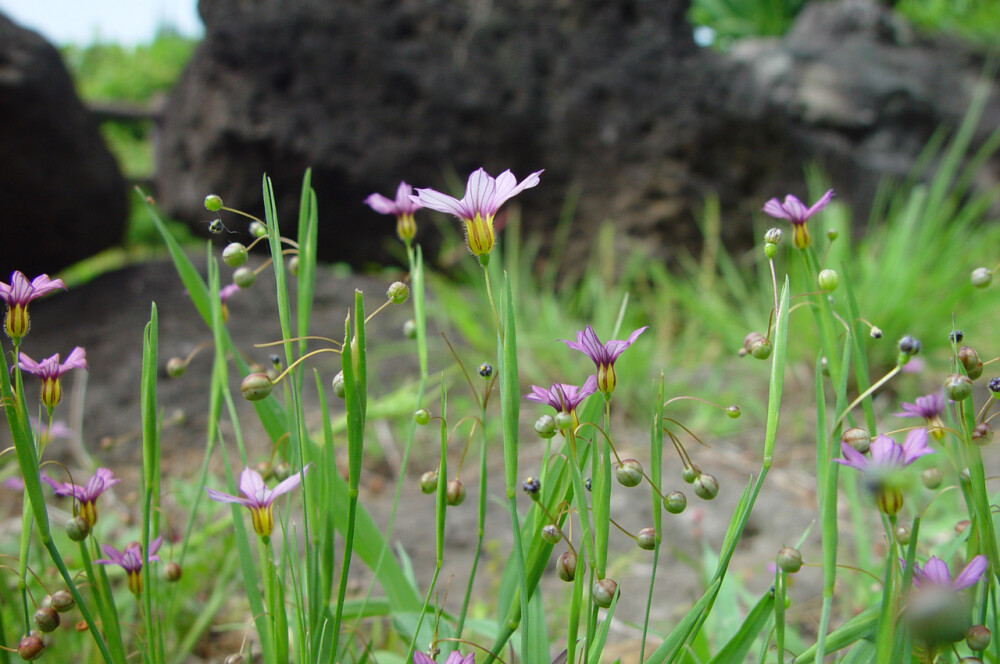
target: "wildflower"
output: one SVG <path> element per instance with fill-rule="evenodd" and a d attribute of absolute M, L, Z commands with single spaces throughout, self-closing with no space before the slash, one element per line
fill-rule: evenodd
<path fill-rule="evenodd" d="M 415 211 L 423 207 L 423 203 L 412 196 L 412 187 L 404 181 L 399 184 L 394 201 L 377 193 L 370 194 L 363 202 L 380 214 L 391 214 L 397 216 L 397 235 L 403 242 L 408 244 L 416 234 L 416 228 L 414 217 Z"/>
<path fill-rule="evenodd" d="M 227 503 L 238 503 L 250 509 L 254 529 L 260 537 L 268 537 L 273 530 L 273 503 L 280 496 L 298 487 L 302 476 L 308 470 L 308 465 L 303 469 L 301 474 L 297 473 L 280 482 L 272 491 L 268 489 L 260 473 L 245 466 L 241 474 L 239 488 L 244 497 L 234 496 L 210 489 L 206 489 L 210 497 L 214 500 Z"/>
<path fill-rule="evenodd" d="M 120 552 L 114 547 L 110 545 L 104 545 L 104 551 L 108 558 L 94 561 L 99 564 L 115 564 L 121 566 L 127 574 L 127 587 L 134 595 L 139 596 L 143 590 L 142 571 L 144 559 L 141 544 L 134 542 L 129 544 Z M 156 554 L 162 543 L 162 537 L 158 537 L 150 543 L 148 561 L 160 561 L 160 557 Z"/>
<path fill-rule="evenodd" d="M 901 412 L 895 414 L 896 417 L 920 417 L 925 419 L 928 425 L 928 432 L 935 438 L 939 440 L 943 439 L 945 435 L 944 425 L 941 416 L 945 409 L 945 400 L 942 393 L 938 392 L 915 398 L 915 403 L 901 403 Z"/>
<path fill-rule="evenodd" d="M 598 387 L 606 396 L 610 396 L 616 385 L 616 377 L 614 364 L 617 359 L 649 326 L 645 326 L 636 330 L 625 340 L 612 340 L 603 345 L 591 326 L 587 325 L 585 329 L 577 332 L 577 341 L 562 340 L 569 348 L 581 351 L 593 361 L 598 369 L 597 378 Z"/>
<path fill-rule="evenodd" d="M 474 664 L 474 654 L 470 654 L 463 656 L 457 651 L 452 651 L 443 664 Z M 435 664 L 434 660 L 422 652 L 415 651 L 413 655 L 413 664 Z"/>
<path fill-rule="evenodd" d="M 870 460 L 845 442 L 841 444 L 844 459 L 833 459 L 839 463 L 855 468 L 863 473 L 871 490 L 875 492 L 878 506 L 883 513 L 890 515 L 897 513 L 902 505 L 903 497 L 894 474 L 920 457 L 934 452 L 927 445 L 927 431 L 923 428 L 909 431 L 904 443 L 900 445 L 886 435 L 878 435 L 872 442 L 870 448 Z"/>
<path fill-rule="evenodd" d="M 227 302 L 233 295 L 241 290 L 241 287 L 235 283 L 231 283 L 219 290 L 219 295 L 221 306 L 221 312 L 223 324 L 228 321 L 229 313 Z"/>
<path fill-rule="evenodd" d="M 56 354 L 39 362 L 33 360 L 24 353 L 20 353 L 18 365 L 23 371 L 37 376 L 41 379 L 42 385 L 40 399 L 50 413 L 61 399 L 61 392 L 60 377 L 71 369 L 78 368 L 86 370 L 87 366 L 84 349 L 76 346 L 71 352 L 64 363 L 60 363 L 60 355 Z"/>
<path fill-rule="evenodd" d="M 952 579 L 947 564 L 933 555 L 922 568 L 916 562 L 914 566 L 913 585 L 919 589 L 929 585 L 934 585 L 956 591 L 972 586 L 982 578 L 986 570 L 987 560 L 985 555 L 977 555 L 970 561 L 956 577 Z"/>
<path fill-rule="evenodd" d="M 834 194 L 832 189 L 826 192 L 818 201 L 808 208 L 796 197 L 790 194 L 785 197 L 784 203 L 780 202 L 777 198 L 773 198 L 766 202 L 762 209 L 768 215 L 777 218 L 785 219 L 792 223 L 793 229 L 793 245 L 799 249 L 806 249 L 810 244 L 810 238 L 806 224 L 809 219 L 827 206 Z"/>
<path fill-rule="evenodd" d="M 431 189 L 417 189 L 417 195 L 410 198 L 414 201 L 421 203 L 424 207 L 441 212 L 454 215 L 464 222 L 467 244 L 471 253 L 479 258 L 481 264 L 486 265 L 495 243 L 495 237 L 493 223 L 495 215 L 504 202 L 526 189 L 537 185 L 542 171 L 534 172 L 518 184 L 514 175 L 508 170 L 494 179 L 481 168 L 469 175 L 465 196 L 460 200 Z"/>
<path fill-rule="evenodd" d="M 933 647 L 939 644 L 955 642 L 963 638 L 970 623 L 968 599 L 961 591 L 976 584 L 985 574 L 988 562 L 984 555 L 976 555 L 953 580 L 945 562 L 932 556 L 922 567 L 915 562 L 913 572 L 913 590 L 908 596 L 904 615 L 911 627 L 911 632 L 927 645 Z"/>
<path fill-rule="evenodd" d="M 60 279 L 51 279 L 44 273 L 29 282 L 26 276 L 20 271 L 13 271 L 10 277 L 10 284 L 0 283 L 0 297 L 7 305 L 7 309 L 5 321 L 5 330 L 8 336 L 16 343 L 27 334 L 30 328 L 30 319 L 27 308 L 29 303 L 33 300 L 60 289 L 67 290 L 64 282 Z"/>
<path fill-rule="evenodd" d="M 42 476 L 42 480 L 51 486 L 57 495 L 64 496 L 72 496 L 79 504 L 78 513 L 86 522 L 91 529 L 97 521 L 98 515 L 96 508 L 96 500 L 108 489 L 122 480 L 113 477 L 113 472 L 106 468 L 98 468 L 83 487 L 72 483 L 61 483 L 47 476 Z"/>
<path fill-rule="evenodd" d="M 597 375 L 590 375 L 582 387 L 566 384 L 554 384 L 547 390 L 537 386 L 531 386 L 532 392 L 524 397 L 528 400 L 551 406 L 558 412 L 571 414 L 575 412 L 576 407 L 587 397 L 597 391 Z"/>

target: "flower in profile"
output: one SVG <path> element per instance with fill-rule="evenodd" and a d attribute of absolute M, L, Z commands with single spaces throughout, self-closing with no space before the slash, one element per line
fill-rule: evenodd
<path fill-rule="evenodd" d="M 922 566 L 914 562 L 913 575 L 913 588 L 907 597 L 907 602 L 903 614 L 916 638 L 930 648 L 960 640 L 971 623 L 968 598 L 963 590 L 974 585 L 985 575 L 988 565 L 986 555 L 974 556 L 956 577 L 952 579 L 947 563 L 933 556 Z"/>
<path fill-rule="evenodd" d="M 597 386 L 605 395 L 610 396 L 616 386 L 616 376 L 614 364 L 617 359 L 649 326 L 645 326 L 636 330 L 625 340 L 612 340 L 603 345 L 591 326 L 587 325 L 585 329 L 577 332 L 577 341 L 562 340 L 569 348 L 581 351 L 593 361 L 598 369 L 597 378 Z"/>
<path fill-rule="evenodd" d="M 932 585 L 941 587 L 956 591 L 972 586 L 982 578 L 987 568 L 987 557 L 981 554 L 973 558 L 954 579 L 952 579 L 947 564 L 933 555 L 922 568 L 918 563 L 914 564 L 913 583 L 915 587 L 922 588 Z"/>
<path fill-rule="evenodd" d="M 925 419 L 928 425 L 928 432 L 935 438 L 939 440 L 944 438 L 945 434 L 944 426 L 941 416 L 944 412 L 946 403 L 942 393 L 938 392 L 916 398 L 914 403 L 901 403 L 902 412 L 895 413 L 895 417 L 920 417 Z"/>
<path fill-rule="evenodd" d="M 61 392 L 60 377 L 71 369 L 88 369 L 84 349 L 80 347 L 75 347 L 64 362 L 60 364 L 60 354 L 55 354 L 37 363 L 24 353 L 19 353 L 19 360 L 18 365 L 21 370 L 40 377 L 42 385 L 40 399 L 50 413 L 61 400 Z"/>
<path fill-rule="evenodd" d="M 834 459 L 834 461 L 854 468 L 862 472 L 868 486 L 876 495 L 876 499 L 879 509 L 884 513 L 890 515 L 897 513 L 902 506 L 903 498 L 897 473 L 920 457 L 934 452 L 927 444 L 927 431 L 923 428 L 909 431 L 902 446 L 886 435 L 879 435 L 872 442 L 870 448 L 870 459 L 852 448 L 849 444 L 842 442 L 843 459 Z"/>
<path fill-rule="evenodd" d="M 558 412 L 571 415 L 575 425 L 576 421 L 575 409 L 584 399 L 597 391 L 597 375 L 590 375 L 582 386 L 578 387 L 574 385 L 555 383 L 548 389 L 532 385 L 531 392 L 525 396 L 527 400 L 551 406 Z"/>
<path fill-rule="evenodd" d="M 60 289 L 67 290 L 64 282 L 60 279 L 50 279 L 45 273 L 30 281 L 21 271 L 13 271 L 10 277 L 10 284 L 0 282 L 0 297 L 7 305 L 7 309 L 5 321 L 5 330 L 8 336 L 16 343 L 28 333 L 30 328 L 30 318 L 28 312 L 28 304 L 33 300 Z"/>
<path fill-rule="evenodd" d="M 137 597 L 141 594 L 143 588 L 142 569 L 145 558 L 143 554 L 141 543 L 135 542 L 129 544 L 120 552 L 114 547 L 110 545 L 104 545 L 103 549 L 108 558 L 93 561 L 99 564 L 115 564 L 123 568 L 126 572 L 128 589 Z M 161 561 L 160 557 L 156 554 L 162 544 L 162 537 L 158 537 L 150 543 L 148 561 Z"/>
<path fill-rule="evenodd" d="M 113 472 L 106 468 L 98 468 L 92 477 L 82 486 L 71 483 L 61 483 L 47 476 L 42 476 L 41 479 L 51 486 L 56 494 L 62 496 L 71 496 L 79 503 L 78 514 L 84 518 L 88 525 L 92 528 L 97 521 L 98 517 L 96 506 L 97 499 L 108 489 L 122 480 L 113 477 Z"/>
<path fill-rule="evenodd" d="M 250 509 L 254 529 L 260 537 L 269 537 L 273 529 L 274 524 L 273 513 L 273 503 L 280 496 L 298 487 L 302 476 L 308 469 L 308 465 L 299 473 L 295 473 L 279 483 L 273 490 L 268 489 L 261 475 L 256 471 L 248 467 L 243 468 L 240 478 L 239 489 L 243 497 L 230 495 L 211 489 L 206 489 L 210 497 L 219 502 L 240 504 Z"/>
<path fill-rule="evenodd" d="M 366 198 L 364 203 L 380 214 L 395 215 L 397 219 L 397 235 L 403 242 L 408 244 L 416 234 L 416 227 L 414 216 L 415 211 L 423 207 L 422 203 L 412 197 L 412 186 L 402 180 L 397 189 L 395 201 L 377 193 L 373 193 Z"/>
<path fill-rule="evenodd" d="M 542 170 L 534 172 L 518 184 L 515 177 L 509 169 L 494 179 L 481 168 L 470 175 L 464 197 L 460 200 L 431 189 L 417 189 L 417 195 L 410 198 L 429 209 L 454 215 L 464 222 L 467 244 L 471 253 L 479 258 L 481 264 L 486 265 L 495 243 L 495 237 L 493 223 L 495 214 L 505 202 L 525 189 L 537 186 Z"/>
<path fill-rule="evenodd" d="M 470 654 L 463 656 L 457 651 L 452 651 L 443 664 L 474 664 L 474 654 Z M 435 664 L 434 660 L 423 652 L 415 651 L 413 655 L 413 664 Z"/>
<path fill-rule="evenodd" d="M 766 202 L 762 209 L 768 216 L 787 220 L 793 224 L 793 245 L 799 249 L 806 249 L 810 244 L 810 238 L 806 224 L 809 219 L 827 206 L 834 195 L 832 188 L 826 192 L 818 201 L 808 208 L 794 195 L 788 194 L 782 204 L 777 198 L 773 198 Z"/>

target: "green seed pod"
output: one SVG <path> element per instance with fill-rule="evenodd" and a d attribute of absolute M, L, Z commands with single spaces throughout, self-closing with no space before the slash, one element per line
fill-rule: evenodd
<path fill-rule="evenodd" d="M 555 418 L 546 414 L 537 419 L 534 425 L 535 430 L 542 439 L 549 439 L 556 435 L 557 430 Z"/>
<path fill-rule="evenodd" d="M 921 474 L 921 482 L 928 490 L 935 490 L 939 488 L 943 481 L 943 475 L 940 469 L 936 467 L 932 467 L 925 470 Z"/>
<path fill-rule="evenodd" d="M 237 242 L 232 242 L 225 247 L 222 253 L 222 257 L 223 261 L 227 266 L 235 268 L 242 266 L 247 261 L 248 255 L 247 247 L 241 243 Z"/>
<path fill-rule="evenodd" d="M 386 295 L 387 299 L 394 304 L 400 304 L 405 302 L 409 296 L 409 288 L 404 282 L 396 281 L 391 284 L 387 290 Z"/>
<path fill-rule="evenodd" d="M 643 472 L 641 463 L 634 459 L 624 459 L 616 469 L 616 477 L 618 482 L 625 487 L 634 487 L 640 484 L 643 478 Z"/>
<path fill-rule="evenodd" d="M 183 570 L 180 564 L 171 560 L 165 565 L 164 574 L 165 579 L 170 583 L 174 583 L 180 580 L 183 575 Z"/>
<path fill-rule="evenodd" d="M 841 441 L 845 443 L 855 450 L 863 454 L 869 451 L 871 441 L 871 437 L 868 431 L 861 428 L 854 427 L 846 430 L 842 433 Z"/>
<path fill-rule="evenodd" d="M 332 390 L 335 396 L 344 400 L 346 392 L 346 388 L 343 373 L 341 370 L 333 378 L 331 382 Z"/>
<path fill-rule="evenodd" d="M 420 478 L 419 483 L 421 491 L 425 494 L 432 494 L 437 490 L 439 479 L 439 475 L 437 470 L 431 470 L 423 473 Z"/>
<path fill-rule="evenodd" d="M 739 418 L 741 414 L 740 406 L 736 404 L 732 404 L 726 408 L 726 412 L 727 416 L 733 419 Z"/>
<path fill-rule="evenodd" d="M 779 552 L 777 558 L 777 564 L 780 569 L 787 573 L 793 574 L 799 571 L 802 566 L 802 558 L 801 553 L 798 549 L 791 547 L 783 547 Z"/>
<path fill-rule="evenodd" d="M 693 484 L 694 482 L 701 473 L 700 469 L 692 464 L 690 465 L 685 465 L 682 471 L 681 478 L 682 476 L 683 481 L 689 484 Z"/>
<path fill-rule="evenodd" d="M 944 387 L 945 392 L 950 399 L 956 402 L 962 401 L 971 396 L 973 386 L 971 379 L 967 376 L 959 374 L 952 374 L 945 378 Z"/>
<path fill-rule="evenodd" d="M 58 628 L 60 623 L 60 619 L 59 615 L 53 607 L 49 606 L 42 606 L 37 609 L 34 614 L 34 622 L 37 628 L 40 632 L 47 633 L 51 632 Z"/>
<path fill-rule="evenodd" d="M 448 480 L 446 491 L 446 503 L 450 506 L 457 506 L 464 502 L 466 495 L 464 484 L 458 479 Z"/>
<path fill-rule="evenodd" d="M 556 413 L 554 420 L 558 429 L 564 431 L 569 429 L 574 426 L 573 416 L 569 413 L 563 412 Z"/>
<path fill-rule="evenodd" d="M 685 494 L 679 491 L 672 491 L 663 497 L 663 504 L 666 511 L 672 514 L 680 514 L 686 509 L 687 501 Z"/>
<path fill-rule="evenodd" d="M 415 322 L 413 319 L 408 319 L 403 326 L 403 333 L 405 338 L 412 339 L 416 339 L 417 335 L 417 330 Z"/>
<path fill-rule="evenodd" d="M 44 642 L 40 636 L 36 635 L 29 635 L 20 640 L 17 650 L 18 655 L 25 661 L 32 661 L 38 659 L 44 652 L 46 647 Z"/>
<path fill-rule="evenodd" d="M 237 269 L 233 274 L 233 281 L 240 289 L 247 289 L 253 286 L 256 279 L 256 274 L 253 269 L 246 266 L 244 266 Z"/>
<path fill-rule="evenodd" d="M 974 443 L 980 446 L 985 446 L 992 442 L 993 438 L 993 430 L 987 422 L 982 422 L 974 427 L 971 438 Z"/>
<path fill-rule="evenodd" d="M 558 527 L 553 524 L 547 524 L 541 528 L 541 536 L 544 541 L 553 544 L 558 542 L 562 536 Z"/>
<path fill-rule="evenodd" d="M 559 578 L 564 581 L 569 582 L 574 581 L 577 564 L 577 555 L 571 551 L 566 551 L 559 556 L 556 563 L 556 571 Z"/>
<path fill-rule="evenodd" d="M 166 372 L 169 377 L 174 378 L 180 377 L 186 372 L 187 364 L 182 357 L 171 357 L 166 364 Z"/>
<path fill-rule="evenodd" d="M 211 212 L 215 212 L 219 210 L 223 207 L 223 201 L 220 196 L 213 194 L 205 196 L 204 205 L 207 210 Z"/>
<path fill-rule="evenodd" d="M 603 578 L 595 581 L 592 588 L 592 598 L 597 607 L 606 608 L 610 607 L 618 588 L 618 583 L 609 578 Z"/>
<path fill-rule="evenodd" d="M 984 289 L 988 287 L 992 280 L 992 273 L 988 268 L 980 267 L 972 271 L 971 276 L 971 282 L 974 287 Z"/>
<path fill-rule="evenodd" d="M 67 590 L 59 590 L 52 594 L 49 603 L 58 613 L 65 613 L 71 610 L 75 607 L 75 601 L 71 593 Z"/>
<path fill-rule="evenodd" d="M 817 281 L 820 289 L 829 292 L 834 291 L 839 285 L 840 278 L 838 273 L 834 270 L 830 269 L 824 269 L 819 273 Z"/>
<path fill-rule="evenodd" d="M 641 549 L 646 550 L 654 550 L 656 543 L 656 535 L 655 528 L 651 527 L 643 527 L 638 533 L 636 539 L 637 546 Z"/>
<path fill-rule="evenodd" d="M 831 228 L 827 230 L 827 237 L 830 242 L 835 241 L 839 236 L 839 231 L 835 229 Z"/>
<path fill-rule="evenodd" d="M 289 271 L 292 275 L 297 277 L 299 275 L 300 267 L 300 259 L 298 255 L 294 255 L 289 258 L 287 266 Z"/>
<path fill-rule="evenodd" d="M 284 480 L 291 476 L 294 472 L 291 465 L 287 461 L 283 461 L 274 466 L 274 476 L 279 482 Z"/>
<path fill-rule="evenodd" d="M 431 416 L 427 409 L 420 409 L 414 412 L 414 420 L 417 425 L 424 426 L 430 422 Z"/>
<path fill-rule="evenodd" d="M 258 221 L 252 221 L 248 229 L 251 236 L 258 239 L 267 236 L 267 230 L 266 226 L 262 223 Z"/>
<path fill-rule="evenodd" d="M 965 638 L 967 646 L 974 651 L 984 651 L 990 645 L 991 639 L 991 631 L 984 625 L 974 625 L 968 628 L 965 633 Z"/>
<path fill-rule="evenodd" d="M 84 517 L 77 515 L 68 520 L 65 527 L 67 535 L 71 541 L 82 542 L 90 533 L 90 526 Z"/>
<path fill-rule="evenodd" d="M 694 492 L 700 498 L 707 500 L 713 499 L 718 495 L 719 487 L 719 483 L 715 477 L 707 473 L 703 473 L 694 481 Z"/>
<path fill-rule="evenodd" d="M 904 525 L 898 525 L 894 532 L 895 538 L 898 544 L 902 546 L 906 546 L 910 543 L 912 535 L 911 527 Z"/>
<path fill-rule="evenodd" d="M 971 380 L 975 380 L 981 376 L 983 372 L 983 365 L 977 352 L 972 348 L 968 346 L 962 346 L 957 353 L 959 360 L 965 369 L 968 376 Z"/>
<path fill-rule="evenodd" d="M 778 249 L 776 244 L 770 243 L 765 243 L 764 247 L 764 251 L 765 255 L 769 260 L 775 257 Z"/>
<path fill-rule="evenodd" d="M 763 360 L 768 358 L 773 350 L 771 342 L 762 335 L 756 332 L 751 332 L 745 338 L 743 347 L 745 351 L 756 359 Z"/>
<path fill-rule="evenodd" d="M 270 378 L 265 373 L 252 373 L 245 377 L 241 383 L 241 392 L 244 398 L 249 401 L 259 401 L 265 399 L 270 395 L 273 384 Z"/>

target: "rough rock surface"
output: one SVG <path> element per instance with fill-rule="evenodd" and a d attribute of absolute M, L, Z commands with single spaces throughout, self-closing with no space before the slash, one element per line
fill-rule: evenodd
<path fill-rule="evenodd" d="M 128 214 L 127 185 L 95 124 L 77 96 L 72 81 L 57 51 L 37 33 L 22 28 L 0 13 L 0 199 L 4 203 L 3 240 L 0 244 L 0 279 L 5 280 L 11 270 L 20 269 L 31 277 L 43 272 L 51 273 L 121 242 Z"/>
<path fill-rule="evenodd" d="M 237 207 L 260 213 L 260 176 L 266 171 L 276 182 L 283 228 L 293 225 L 302 171 L 312 165 L 325 238 L 320 257 L 356 262 L 379 257 L 395 226 L 360 203 L 371 191 L 392 194 L 399 179 L 441 189 L 464 185 L 464 175 L 482 164 L 493 173 L 510 167 L 518 177 L 544 167 L 543 185 L 522 195 L 527 228 L 552 228 L 572 185 L 580 189 L 574 238 L 591 238 L 598 224 L 614 220 L 621 250 L 637 237 L 647 251 L 666 256 L 674 243 L 696 240 L 695 212 L 710 191 L 721 196 L 727 236 L 749 233 L 749 218 L 767 198 L 791 191 L 805 197 L 802 165 L 815 160 L 831 174 L 835 186 L 859 213 L 868 209 L 879 174 L 905 174 L 933 130 L 941 123 L 957 123 L 968 106 L 971 84 L 979 75 L 983 62 L 947 41 L 923 39 L 871 0 L 810 3 L 786 38 L 744 43 L 728 56 L 697 48 L 684 19 L 686 0 L 555 2 L 528 0 L 458 3 L 441 0 L 361 2 L 200 0 L 207 36 L 168 104 L 160 156 L 160 200 L 169 213 L 194 222 L 206 219 L 201 197 L 213 190 Z M 985 124 L 997 125 L 997 106 L 990 106 Z"/>

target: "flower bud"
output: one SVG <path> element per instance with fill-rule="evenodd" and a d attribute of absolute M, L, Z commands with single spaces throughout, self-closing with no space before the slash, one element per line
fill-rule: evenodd
<path fill-rule="evenodd" d="M 964 367 L 967 374 L 971 380 L 976 380 L 982 375 L 984 366 L 977 352 L 972 348 L 968 346 L 962 346 L 958 352 L 958 358 Z"/>
<path fill-rule="evenodd" d="M 839 236 L 839 231 L 835 229 L 831 228 L 827 230 L 827 237 L 830 242 L 835 241 Z"/>
<path fill-rule="evenodd" d="M 864 429 L 855 427 L 845 430 L 842 435 L 841 441 L 847 444 L 853 449 L 863 454 L 869 451 L 871 440 L 871 435 Z"/>
<path fill-rule="evenodd" d="M 289 258 L 287 266 L 289 271 L 292 275 L 297 277 L 299 273 L 300 269 L 300 259 L 298 255 L 294 255 Z"/>
<path fill-rule="evenodd" d="M 610 607 L 618 588 L 618 583 L 609 578 L 603 578 L 595 581 L 592 588 L 592 598 L 597 607 L 606 608 Z"/>
<path fill-rule="evenodd" d="M 883 334 L 882 330 L 876 326 L 872 326 L 870 332 L 870 336 L 874 339 L 880 339 Z"/>
<path fill-rule="evenodd" d="M 703 473 L 694 481 L 694 492 L 700 498 L 707 500 L 713 499 L 718 495 L 719 487 L 719 483 L 715 477 L 707 473 Z"/>
<path fill-rule="evenodd" d="M 237 269 L 233 274 L 233 281 L 240 289 L 248 289 L 253 285 L 256 279 L 256 274 L 253 269 L 246 266 L 244 266 Z"/>
<path fill-rule="evenodd" d="M 940 469 L 936 467 L 932 467 L 925 470 L 921 473 L 921 481 L 924 487 L 930 490 L 935 490 L 939 488 L 943 481 L 943 475 Z"/>
<path fill-rule="evenodd" d="M 174 378 L 180 377 L 186 372 L 187 364 L 182 357 L 171 357 L 166 364 L 166 372 L 169 377 Z"/>
<path fill-rule="evenodd" d="M 251 373 L 242 380 L 241 385 L 241 392 L 244 398 L 249 401 L 259 401 L 268 397 L 271 392 L 273 383 L 269 377 L 263 373 Z"/>
<path fill-rule="evenodd" d="M 637 533 L 636 542 L 638 547 L 644 550 L 654 550 L 656 543 L 656 532 L 654 527 L 644 527 Z"/>
<path fill-rule="evenodd" d="M 995 398 L 1000 398 L 1000 377 L 993 377 L 988 381 L 987 386 L 991 394 Z"/>
<path fill-rule="evenodd" d="M 404 282 L 396 281 L 390 285 L 386 292 L 387 299 L 394 304 L 402 304 L 409 298 L 409 288 Z"/>
<path fill-rule="evenodd" d="M 223 262 L 230 267 L 237 268 L 243 265 L 247 261 L 248 255 L 247 247 L 241 243 L 237 242 L 232 242 L 225 247 L 222 253 Z"/>
<path fill-rule="evenodd" d="M 833 292 L 839 285 L 840 278 L 838 273 L 832 269 L 823 269 L 818 276 L 818 284 L 819 288 L 827 292 Z"/>
<path fill-rule="evenodd" d="M 523 491 L 533 500 L 538 500 L 540 489 L 540 481 L 534 477 L 527 477 L 522 484 Z"/>
<path fill-rule="evenodd" d="M 67 590 L 59 590 L 52 594 L 49 601 L 50 606 L 60 613 L 65 613 L 71 610 L 75 607 L 75 601 L 71 593 Z"/>
<path fill-rule="evenodd" d="M 267 229 L 265 225 L 261 222 L 257 221 L 252 221 L 248 229 L 251 236 L 258 239 L 267 236 Z"/>
<path fill-rule="evenodd" d="M 174 583 L 178 581 L 182 578 L 183 572 L 181 565 L 174 561 L 169 561 L 164 568 L 164 578 L 170 583 Z"/>
<path fill-rule="evenodd" d="M 801 553 L 798 549 L 791 547 L 783 547 L 779 552 L 777 558 L 777 565 L 784 572 L 792 574 L 796 573 L 802 568 L 802 558 Z"/>
<path fill-rule="evenodd" d="M 764 360 L 768 358 L 772 351 L 772 346 L 770 341 L 762 335 L 756 332 L 751 332 L 745 337 L 743 346 L 744 350 L 756 359 Z"/>
<path fill-rule="evenodd" d="M 922 345 L 917 339 L 909 335 L 906 335 L 899 340 L 898 347 L 900 352 L 909 355 L 915 355 L 920 352 Z"/>
<path fill-rule="evenodd" d="M 992 280 L 992 273 L 988 268 L 980 267 L 973 270 L 971 274 L 971 282 L 974 287 L 984 289 L 988 287 Z"/>
<path fill-rule="evenodd" d="M 965 637 L 966 643 L 970 650 L 977 651 L 984 651 L 990 645 L 991 639 L 991 631 L 984 625 L 974 625 L 968 628 L 965 633 Z"/>
<path fill-rule="evenodd" d="M 764 236 L 765 244 L 776 245 L 782 241 L 783 235 L 783 231 L 779 228 L 773 227 L 767 230 Z"/>
<path fill-rule="evenodd" d="M 59 615 L 53 607 L 49 606 L 42 606 L 35 611 L 34 616 L 34 622 L 37 628 L 40 632 L 47 633 L 51 632 L 58 628 L 60 623 L 60 619 Z"/>
<path fill-rule="evenodd" d="M 640 484 L 643 478 L 643 472 L 641 463 L 634 459 L 624 459 L 616 469 L 616 477 L 618 482 L 625 487 L 634 487 Z"/>
<path fill-rule="evenodd" d="M 895 529 L 894 533 L 896 542 L 902 546 L 908 546 L 911 540 L 912 534 L 911 527 L 904 525 L 898 525 Z"/>
<path fill-rule="evenodd" d="M 992 442 L 993 438 L 993 430 L 987 422 L 983 422 L 976 425 L 973 430 L 971 438 L 974 443 L 980 446 L 985 446 Z"/>
<path fill-rule="evenodd" d="M 950 399 L 956 402 L 963 401 L 971 395 L 973 386 L 970 378 L 964 375 L 958 374 L 952 374 L 945 378 L 944 386 L 944 390 Z"/>
<path fill-rule="evenodd" d="M 733 419 L 739 418 L 741 414 L 740 406 L 736 404 L 733 404 L 728 406 L 725 410 L 727 416 Z"/>
<path fill-rule="evenodd" d="M 293 471 L 291 464 L 285 461 L 282 461 L 274 467 L 274 476 L 279 482 L 283 481 L 292 475 Z"/>
<path fill-rule="evenodd" d="M 542 439 L 551 439 L 556 433 L 556 423 L 554 418 L 550 415 L 545 414 L 537 419 L 534 425 L 535 430 Z"/>
<path fill-rule="evenodd" d="M 239 653 L 229 654 L 223 661 L 223 664 L 244 664 L 245 661 L 243 655 Z"/>
<path fill-rule="evenodd" d="M 90 526 L 85 518 L 80 515 L 76 515 L 67 521 L 65 528 L 66 533 L 70 540 L 77 542 L 83 541 L 90 534 Z"/>
<path fill-rule="evenodd" d="M 423 426 L 429 423 L 431 416 L 427 409 L 420 409 L 414 412 L 414 420 L 417 425 Z"/>
<path fill-rule="evenodd" d="M 438 470 L 430 470 L 432 471 L 427 471 L 422 474 L 419 481 L 420 490 L 425 494 L 433 494 L 437 489 L 439 478 Z"/>
<path fill-rule="evenodd" d="M 405 338 L 412 339 L 416 339 L 417 335 L 417 330 L 415 321 L 412 319 L 408 319 L 404 324 L 402 329 Z"/>
<path fill-rule="evenodd" d="M 692 464 L 690 465 L 685 465 L 682 471 L 681 478 L 682 476 L 683 481 L 689 484 L 693 484 L 694 482 L 701 473 L 700 469 Z"/>
<path fill-rule="evenodd" d="M 223 201 L 220 196 L 213 194 L 205 196 L 204 203 L 205 209 L 211 212 L 215 212 L 219 210 L 223 207 Z"/>
<path fill-rule="evenodd" d="M 46 647 L 44 642 L 40 636 L 36 635 L 29 635 L 20 640 L 17 650 L 18 655 L 25 661 L 32 661 L 39 658 L 44 652 Z"/>
<path fill-rule="evenodd" d="M 339 398 L 345 399 L 346 389 L 343 372 L 339 371 L 333 378 L 331 382 L 332 390 L 335 396 Z"/>
<path fill-rule="evenodd" d="M 556 563 L 556 571 L 559 578 L 564 581 L 569 582 L 574 581 L 577 564 L 577 555 L 571 551 L 566 551 L 559 556 Z"/>
<path fill-rule="evenodd" d="M 559 528 L 553 524 L 547 524 L 541 528 L 541 536 L 544 541 L 553 544 L 558 542 L 561 538 L 561 534 Z"/>
<path fill-rule="evenodd" d="M 446 503 L 450 506 L 457 506 L 464 502 L 466 495 L 464 485 L 459 479 L 453 479 L 448 481 L 446 489 Z"/>
<path fill-rule="evenodd" d="M 574 427 L 574 418 L 570 413 L 560 412 L 555 415 L 554 421 L 558 429 L 564 431 Z"/>
<path fill-rule="evenodd" d="M 484 363 L 479 366 L 478 372 L 480 376 L 485 379 L 489 379 L 493 374 L 493 367 L 488 363 Z"/>
<path fill-rule="evenodd" d="M 666 511 L 672 514 L 680 514 L 686 509 L 687 501 L 685 494 L 680 491 L 672 491 L 663 497 L 663 504 Z"/>

